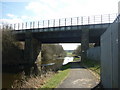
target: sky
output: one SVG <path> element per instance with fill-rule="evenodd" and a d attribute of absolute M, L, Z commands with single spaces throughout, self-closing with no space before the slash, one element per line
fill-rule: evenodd
<path fill-rule="evenodd" d="M 2 22 L 7 23 L 16 23 L 20 22 L 35 21 L 41 20 L 56 19 L 70 17 L 86 16 L 95 15 L 108 14 L 117 13 L 118 11 L 118 1 L 120 0 L 1 0 L 0 3 L 0 26 Z M 62 44 L 64 49 L 67 50 L 71 49 L 75 49 L 78 45 L 79 44 L 72 45 L 74 44 Z"/>

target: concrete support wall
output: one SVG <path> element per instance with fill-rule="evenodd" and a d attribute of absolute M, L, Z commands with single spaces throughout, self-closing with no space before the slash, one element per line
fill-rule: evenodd
<path fill-rule="evenodd" d="M 106 88 L 120 88 L 120 41 L 119 43 L 120 39 L 120 16 L 118 16 L 118 17 L 114 22 L 101 37 L 101 77 L 102 83 L 105 89 Z"/>
<path fill-rule="evenodd" d="M 25 70 L 26 74 L 28 74 L 29 75 L 33 73 L 37 75 L 40 74 L 41 68 L 41 43 L 33 37 L 32 38 L 32 34 L 29 32 L 26 33 L 25 44 L 24 58 L 27 64 L 28 63 L 27 67 L 26 65 L 26 72 Z"/>
<path fill-rule="evenodd" d="M 98 47 L 90 48 L 87 50 L 87 58 L 93 60 L 100 60 L 101 58 L 100 59 L 101 54 L 100 50 L 101 52 L 100 47 L 99 45 Z"/>
<path fill-rule="evenodd" d="M 83 27 L 82 31 L 81 40 L 81 60 L 84 60 L 85 59 L 87 55 L 87 51 L 89 47 L 89 29 Z"/>

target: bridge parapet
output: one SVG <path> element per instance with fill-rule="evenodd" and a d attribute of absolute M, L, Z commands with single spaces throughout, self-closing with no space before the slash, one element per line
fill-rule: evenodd
<path fill-rule="evenodd" d="M 80 25 L 68 26 L 54 27 L 44 28 L 40 28 L 28 29 L 16 30 L 13 31 L 14 34 L 21 34 L 27 32 L 29 30 L 29 31 L 34 33 L 35 32 L 45 32 L 58 31 L 63 31 L 76 30 L 82 30 L 83 27 L 85 27 L 89 29 L 90 30 L 101 30 L 99 29 L 103 30 L 101 29 L 107 29 L 111 23 L 105 23 L 103 24 L 94 24 L 84 25 Z"/>
<path fill-rule="evenodd" d="M 71 26 L 84 25 L 99 24 L 109 23 L 113 23 L 113 22 L 117 16 L 119 14 L 106 14 L 104 15 L 87 16 L 78 17 L 68 18 L 56 19 L 48 20 L 43 20 L 39 21 L 27 22 L 21 23 L 11 24 L 7 25 L 15 30 L 22 30 L 29 29 L 44 28 L 59 27 L 63 27 L 67 26 L 67 27 Z M 3 23 L 2 27 L 5 28 Z"/>

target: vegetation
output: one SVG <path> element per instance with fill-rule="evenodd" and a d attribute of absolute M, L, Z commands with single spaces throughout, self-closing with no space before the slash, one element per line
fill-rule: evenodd
<path fill-rule="evenodd" d="M 73 53 L 74 54 L 78 56 L 82 55 L 81 54 L 81 45 L 79 45 Z"/>
<path fill-rule="evenodd" d="M 79 45 L 73 53 L 74 54 L 78 56 L 82 55 L 81 54 L 81 45 Z M 89 46 L 89 48 L 91 48 L 95 46 L 95 44 L 94 43 L 90 43 Z"/>
<path fill-rule="evenodd" d="M 68 64 L 66 65 L 61 67 L 61 70 L 51 78 L 40 88 L 56 88 L 67 76 L 69 72 L 70 65 Z"/>
<path fill-rule="evenodd" d="M 92 60 L 86 59 L 88 60 L 84 60 L 82 63 L 82 65 L 87 67 L 89 69 L 95 72 L 100 75 L 100 62 L 98 61 Z"/>
<path fill-rule="evenodd" d="M 23 60 L 23 56 L 22 43 L 18 42 L 15 40 L 15 36 L 13 35 L 12 34 L 10 30 L 12 29 L 10 28 L 6 28 L 6 30 L 5 28 L 3 32 L 2 30 L 2 63 L 5 64 L 15 64 L 20 63 L 21 60 Z"/>
<path fill-rule="evenodd" d="M 42 47 L 42 61 L 46 61 L 45 62 L 48 60 L 53 60 L 59 57 L 65 57 L 66 55 L 65 51 L 64 51 L 62 46 L 57 44 L 56 45 L 50 44 L 43 44 Z"/>
<path fill-rule="evenodd" d="M 73 61 L 77 61 L 82 59 L 81 58 L 77 58 L 75 56 Z"/>
<path fill-rule="evenodd" d="M 24 44 L 20 42 L 16 42 L 18 41 L 16 40 L 14 35 L 11 33 L 11 29 L 13 29 L 6 26 L 6 29 L 5 27 L 3 31 L 2 29 L 2 64 L 5 64 L 5 68 L 4 66 L 3 70 L 5 69 L 7 64 L 11 65 L 15 65 L 14 64 L 16 65 L 19 64 L 24 61 Z M 64 57 L 66 56 L 66 52 L 63 49 L 61 45 L 56 44 L 56 45 L 49 44 L 45 44 L 43 45 L 42 46 L 42 61 L 43 63 L 49 61 L 50 61 L 51 64 L 51 61 L 50 60 L 59 62 L 60 60 L 57 61 L 56 58 Z M 22 81 L 21 83 L 21 80 L 15 80 L 15 81 L 19 82 L 14 85 L 13 85 L 16 89 L 19 85 L 20 87 L 29 88 L 26 86 L 32 86 L 33 89 L 34 87 L 34 82 L 37 83 L 38 83 L 38 78 L 43 81 L 46 81 L 42 79 L 46 79 L 44 78 L 40 78 L 43 76 L 41 75 L 42 76 L 28 78 L 27 81 Z M 66 76 L 69 70 L 64 70 L 66 71 L 60 71 L 62 72 L 57 75 L 56 73 L 55 77 L 57 78 L 57 76 L 61 78 L 60 79 L 61 79 L 65 78 L 63 77 Z M 49 77 L 49 75 L 47 76 L 48 75 L 44 75 L 45 77 Z M 60 81 L 61 80 L 58 80 L 56 83 Z M 44 73 L 47 74 L 48 74 L 48 72 Z M 40 83 L 43 84 L 44 84 L 44 82 Z M 8 69 L 11 71 L 14 71 L 12 70 Z M 41 86 L 40 84 L 39 88 Z M 62 66 L 62 61 L 61 64 Z M 52 76 L 51 73 L 50 75 Z M 12 69 L 14 69 L 13 67 Z M 23 76 L 24 78 L 24 75 Z"/>

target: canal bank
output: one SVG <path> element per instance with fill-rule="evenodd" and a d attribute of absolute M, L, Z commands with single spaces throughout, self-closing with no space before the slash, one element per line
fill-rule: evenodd
<path fill-rule="evenodd" d="M 62 65 L 64 65 L 73 60 L 73 57 L 68 58 L 70 57 L 60 58 L 60 57 L 55 60 L 49 60 L 49 62 L 45 62 L 45 64 L 43 61 L 42 68 L 42 78 L 40 76 L 39 79 L 40 79 L 44 79 L 46 80 L 41 80 L 43 81 L 40 80 L 41 82 L 41 84 L 44 84 L 44 81 L 46 81 L 47 78 L 44 77 L 48 77 L 48 78 L 53 75 L 56 74 L 54 73 L 58 71 L 56 70 L 59 70 Z M 22 82 L 23 82 L 23 84 L 25 79 L 25 83 L 27 79 L 28 81 L 27 76 L 23 75 L 26 73 L 22 72 L 18 72 L 20 73 L 2 73 L 2 87 L 5 88 L 9 88 L 16 87 L 17 85 L 17 84 L 22 86 L 23 85 L 19 83 Z M 34 80 L 37 80 L 38 80 L 38 79 L 35 79 L 33 76 Z M 15 86 L 14 85 L 15 83 Z"/>

